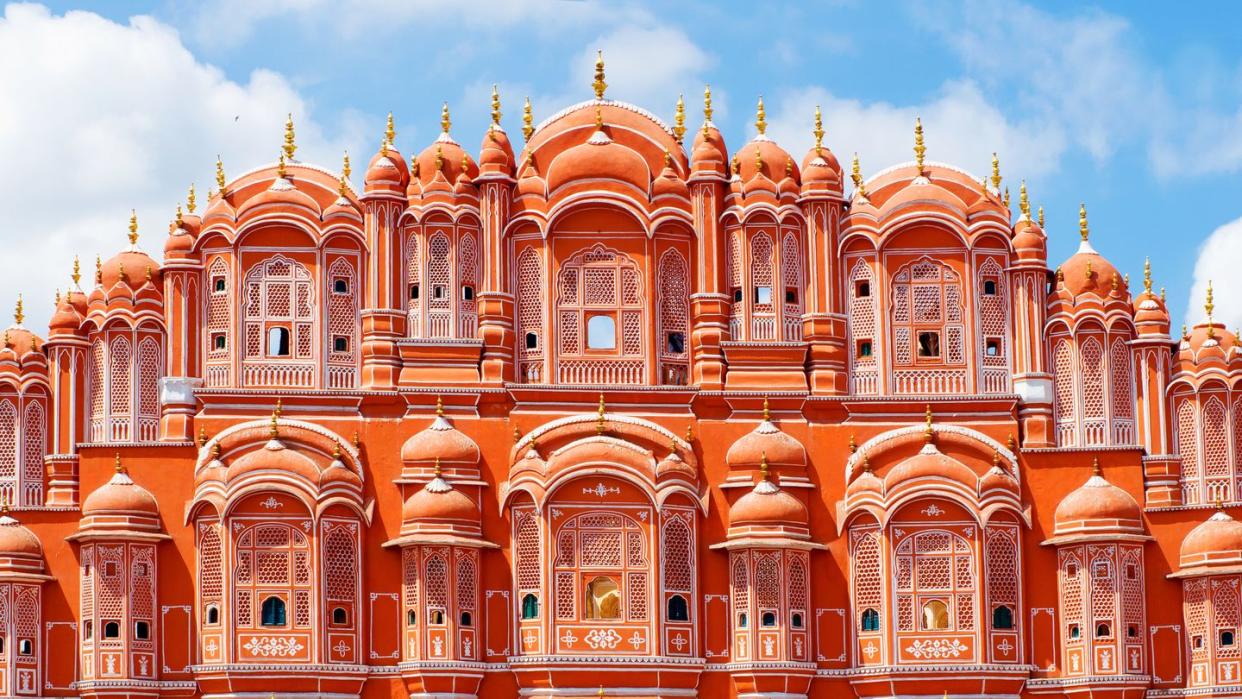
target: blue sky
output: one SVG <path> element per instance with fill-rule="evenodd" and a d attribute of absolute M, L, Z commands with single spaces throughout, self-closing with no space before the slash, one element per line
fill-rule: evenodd
<path fill-rule="evenodd" d="M 492 3 L 435 3 L 388 0 L 207 0 L 144 3 L 6 5 L 0 23 L 0 241 L 13 254 L 0 257 L 1 298 L 26 292 L 31 326 L 45 327 L 54 286 L 64 287 L 74 252 L 87 260 L 122 247 L 129 208 L 138 208 L 145 249 L 158 254 L 168 220 L 190 181 L 209 187 L 217 152 L 234 174 L 275 158 L 286 111 L 296 115 L 302 158 L 336 168 L 346 147 L 360 164 L 376 149 L 387 111 L 395 112 L 399 147 L 407 155 L 435 138 L 441 102 L 450 102 L 456 139 L 475 149 L 486 125 L 491 84 L 499 83 L 509 132 L 519 134 L 521 98 L 531 96 L 538 119 L 588 95 L 594 49 L 605 50 L 610 94 L 670 118 L 677 95 L 685 92 L 692 126 L 699 124 L 702 84 L 712 83 L 718 124 L 733 148 L 752 136 L 755 99 L 764 94 L 773 136 L 799 157 L 810 144 L 811 110 L 824 107 L 827 144 L 844 163 L 858 150 L 865 175 L 910 158 L 911 122 L 922 115 L 930 157 L 983 174 L 995 149 L 1014 197 L 1021 177 L 1046 211 L 1053 267 L 1076 249 L 1078 202 L 1087 202 L 1094 245 L 1139 284 L 1144 256 L 1151 255 L 1157 284 L 1167 286 L 1174 323 L 1201 318 L 1202 289 L 1210 275 L 1218 293 L 1217 316 L 1233 326 L 1242 321 L 1242 238 L 1242 45 L 1229 34 L 1242 21 L 1242 6 L 1203 2 L 1192 14 L 1163 3 L 874 2 L 776 3 L 609 3 L 526 0 Z"/>

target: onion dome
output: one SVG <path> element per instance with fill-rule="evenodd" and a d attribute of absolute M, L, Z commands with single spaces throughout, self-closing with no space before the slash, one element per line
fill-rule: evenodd
<path fill-rule="evenodd" d="M 403 522 L 402 533 L 408 533 L 410 529 L 432 527 L 442 524 L 446 526 L 464 526 L 479 531 L 479 510 L 468 496 L 457 490 L 438 473 L 426 485 L 407 499 L 403 507 Z"/>
<path fill-rule="evenodd" d="M 37 581 L 49 579 L 44 573 L 45 567 L 42 547 L 37 537 L 27 528 L 10 515 L 5 507 L 0 513 L 0 580 L 12 580 L 16 578 L 25 578 Z"/>
<path fill-rule="evenodd" d="M 429 426 L 407 439 L 401 449 L 401 460 L 407 469 L 418 467 L 428 467 L 433 464 L 442 465 L 451 469 L 458 474 L 475 475 L 480 458 L 479 446 L 469 437 L 455 428 L 450 420 L 445 416 L 442 401 L 437 398 L 436 417 Z"/>
<path fill-rule="evenodd" d="M 767 122 L 764 101 L 760 97 L 757 107 L 755 126 L 758 133 L 755 138 L 736 152 L 740 157 L 740 175 L 745 185 L 751 185 L 752 181 L 760 177 L 774 184 L 786 177 L 787 172 L 796 181 L 800 180 L 799 171 L 788 152 L 782 148 L 766 135 Z"/>
<path fill-rule="evenodd" d="M 692 171 L 696 174 L 707 174 L 725 177 L 731 173 L 727 151 L 723 137 L 711 120 L 713 111 L 710 86 L 706 86 L 704 93 L 704 121 L 702 127 L 697 131 L 692 145 L 691 156 Z"/>
<path fill-rule="evenodd" d="M 1210 518 L 1193 529 L 1182 542 L 1179 557 L 1179 570 L 1170 577 L 1185 577 L 1217 573 L 1242 573 L 1242 524 L 1221 509 L 1214 513 Z"/>
<path fill-rule="evenodd" d="M 533 157 L 528 155 L 527 160 L 521 170 L 516 191 L 515 197 L 522 197 L 528 195 L 543 198 L 546 194 L 546 182 L 540 175 Z"/>
<path fill-rule="evenodd" d="M 806 506 L 797 498 L 768 479 L 766 463 L 760 470 L 760 479 L 751 491 L 742 496 L 730 507 L 727 538 L 735 544 L 740 540 L 752 541 L 759 540 L 771 545 L 786 541 L 807 541 L 809 537 L 809 515 Z"/>
<path fill-rule="evenodd" d="M 507 134 L 500 124 L 501 114 L 499 93 L 494 84 L 491 99 L 491 123 L 480 147 L 479 170 L 481 176 L 493 175 L 513 177 L 515 162 L 514 152 Z"/>
<path fill-rule="evenodd" d="M 451 192 L 459 177 L 464 173 L 468 179 L 472 180 L 478 175 L 478 168 L 469 160 L 467 152 L 450 136 L 451 122 L 447 102 L 442 108 L 441 121 L 442 132 L 435 141 L 420 152 L 416 160 L 416 167 L 425 195 L 434 190 L 442 190 L 446 193 Z"/>
<path fill-rule="evenodd" d="M 170 225 L 169 235 L 165 242 L 164 251 L 165 259 L 186 257 L 192 252 L 196 233 L 200 219 L 196 216 L 187 217 L 183 215 L 182 208 L 179 203 L 176 208 L 176 215 L 174 220 Z M 189 201 L 194 203 L 195 195 L 192 186 L 189 192 Z M 194 233 L 190 228 L 192 223 Z M 191 203 L 192 207 L 197 205 Z"/>
<path fill-rule="evenodd" d="M 89 495 L 82 504 L 79 530 L 69 537 L 69 541 L 104 537 L 153 540 L 170 538 L 162 532 L 159 507 L 155 497 L 148 491 L 134 482 L 123 467 L 118 453 L 115 463 L 115 472 L 109 481 Z"/>
<path fill-rule="evenodd" d="M 1030 205 L 1024 180 L 1020 185 L 1019 196 L 1019 206 L 1021 213 L 1018 221 L 1014 227 L 1013 246 L 1020 261 L 1036 262 L 1043 264 L 1047 258 L 1046 242 L 1047 238 L 1042 225 L 1042 207 L 1040 211 L 1039 221 L 1032 220 L 1030 212 Z"/>
<path fill-rule="evenodd" d="M 671 154 L 666 151 L 665 167 L 657 179 L 652 184 L 652 197 L 653 201 L 667 196 L 685 198 L 689 198 L 689 189 L 685 182 L 673 167 L 673 159 Z"/>
<path fill-rule="evenodd" d="M 1089 241 L 1089 234 L 1085 206 L 1080 208 L 1080 228 L 1081 242 L 1077 252 L 1065 261 L 1061 266 L 1058 277 L 1061 281 L 1058 290 L 1062 289 L 1074 297 L 1090 292 L 1102 298 L 1112 295 L 1124 297 L 1128 292 L 1125 280 L 1115 267 L 1092 247 Z"/>
<path fill-rule="evenodd" d="M 1150 260 L 1146 259 L 1144 265 L 1144 291 L 1135 297 L 1133 301 L 1134 320 L 1137 331 L 1140 336 L 1150 335 L 1165 336 L 1169 335 L 1170 317 L 1164 299 L 1152 292 L 1152 281 Z"/>
<path fill-rule="evenodd" d="M 846 490 L 846 500 L 867 494 L 872 494 L 882 497 L 884 492 L 884 483 L 874 473 L 866 454 L 863 454 L 862 472 L 850 482 Z"/>
<path fill-rule="evenodd" d="M 54 336 L 67 333 L 76 333 L 80 328 L 83 317 L 75 308 L 68 293 L 59 302 L 49 322 L 50 335 Z"/>
<path fill-rule="evenodd" d="M 366 193 L 379 192 L 404 193 L 409 175 L 403 156 L 395 147 L 395 130 L 392 112 L 387 117 L 386 128 L 377 153 L 371 158 L 364 176 L 364 189 Z M 348 171 L 348 160 L 344 168 Z M 344 176 L 348 178 L 348 173 Z"/>
<path fill-rule="evenodd" d="M 996 490 L 1002 490 L 1016 493 L 1017 483 L 1012 474 L 1002 465 L 999 452 L 994 452 L 992 467 L 980 478 L 979 491 L 981 495 Z"/>
<path fill-rule="evenodd" d="M 806 451 L 802 444 L 792 437 L 782 432 L 771 420 L 768 405 L 765 398 L 763 419 L 755 429 L 735 442 L 729 449 L 726 455 L 726 465 L 733 470 L 757 469 L 763 461 L 775 468 L 789 467 L 796 468 L 805 468 L 807 461 Z"/>
<path fill-rule="evenodd" d="M 648 193 L 651 180 L 651 169 L 641 154 L 629 147 L 616 142 L 608 135 L 602 114 L 602 106 L 596 105 L 596 129 L 586 142 L 572 147 L 555 157 L 548 169 L 548 191 L 554 192 L 563 185 L 589 180 L 612 179 L 630 185 L 644 194 Z"/>
<path fill-rule="evenodd" d="M 823 143 L 824 132 L 820 108 L 817 106 L 815 112 L 815 127 L 813 133 L 815 137 L 815 145 L 809 150 L 802 163 L 802 193 L 822 192 L 840 195 L 843 191 L 843 171 L 836 157 Z"/>
<path fill-rule="evenodd" d="M 538 452 L 536 442 L 532 439 L 528 446 L 524 455 L 510 468 L 509 477 L 510 481 L 515 481 L 520 473 L 527 472 L 536 475 L 541 476 L 545 473 L 547 464 Z"/>
<path fill-rule="evenodd" d="M 236 211 L 226 196 L 227 180 L 224 172 L 222 160 L 217 156 L 215 180 L 217 191 L 209 195 L 209 199 L 207 209 L 203 217 L 203 225 L 218 221 L 231 222 L 236 219 Z"/>
<path fill-rule="evenodd" d="M 657 481 L 676 476 L 693 480 L 697 478 L 697 473 L 695 468 L 682 459 L 677 450 L 676 440 L 673 440 L 669 454 L 656 465 L 655 475 Z"/>
<path fill-rule="evenodd" d="M 107 291 L 119 283 L 123 283 L 133 289 L 137 289 L 147 283 L 149 273 L 153 282 L 158 284 L 161 279 L 160 272 L 160 265 L 145 253 L 137 248 L 138 228 L 136 214 L 131 213 L 129 225 L 129 235 L 130 247 L 102 263 L 100 281 L 101 287 Z"/>
<path fill-rule="evenodd" d="M 0 342 L 0 351 L 11 351 L 18 359 L 32 352 L 38 352 L 43 343 L 42 339 L 23 326 L 24 318 L 24 304 L 21 296 L 19 295 L 16 303 L 14 315 L 14 323 L 4 330 Z"/>
<path fill-rule="evenodd" d="M 357 204 L 350 196 L 350 189 L 348 180 L 351 174 L 351 170 L 349 156 L 346 152 L 343 157 L 342 169 L 338 184 L 338 198 L 323 212 L 323 220 L 327 222 L 343 220 L 362 223 L 362 216 Z"/>
<path fill-rule="evenodd" d="M 273 207 L 292 207 L 309 210 L 317 219 L 322 213 L 320 205 L 314 198 L 297 188 L 291 178 L 284 154 L 282 152 L 275 170 L 275 178 L 267 189 L 249 198 L 238 207 L 237 212 L 238 217 L 244 217 L 249 213 Z"/>
<path fill-rule="evenodd" d="M 1091 540 L 1141 537 L 1146 538 L 1140 506 L 1128 492 L 1110 483 L 1102 476 L 1097 459 L 1093 466 L 1093 474 L 1084 484 L 1064 497 L 1056 508 L 1054 518 L 1054 536 L 1047 544 L 1065 544 Z"/>

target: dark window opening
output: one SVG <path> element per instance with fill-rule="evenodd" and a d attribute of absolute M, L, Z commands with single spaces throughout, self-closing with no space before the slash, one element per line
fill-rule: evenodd
<path fill-rule="evenodd" d="M 772 627 L 776 626 L 776 613 L 768 611 L 770 612 L 764 612 L 761 617 L 761 625 L 764 627 Z"/>
<path fill-rule="evenodd" d="M 332 611 L 332 624 L 340 626 L 348 624 L 348 614 L 346 609 L 342 607 L 335 607 Z"/>
<path fill-rule="evenodd" d="M 1131 624 L 1127 628 L 1127 637 L 1133 639 L 1137 639 L 1139 635 L 1139 631 L 1137 625 Z"/>
<path fill-rule="evenodd" d="M 224 334 L 214 334 L 212 340 L 213 346 L 215 350 L 222 350 L 226 349 L 226 338 Z"/>
<path fill-rule="evenodd" d="M 785 291 L 785 304 L 798 304 L 798 293 L 796 288 L 792 287 L 787 287 Z"/>
<path fill-rule="evenodd" d="M 863 611 L 861 618 L 861 630 L 864 632 L 875 632 L 880 630 L 880 617 L 877 610 L 868 608 Z"/>
<path fill-rule="evenodd" d="M 1132 563 L 1127 564 L 1125 569 L 1126 573 L 1126 578 L 1129 580 L 1135 580 L 1137 577 L 1137 566 Z"/>
<path fill-rule="evenodd" d="M 416 625 L 417 621 L 417 615 L 415 610 L 408 610 L 406 616 L 406 624 L 411 627 Z"/>
<path fill-rule="evenodd" d="M 205 623 L 209 625 L 215 625 L 219 623 L 219 608 L 214 605 L 210 605 L 206 608 L 205 619 L 206 619 Z"/>
<path fill-rule="evenodd" d="M 472 617 L 471 613 L 467 611 L 460 612 L 459 622 L 461 627 L 468 627 L 472 626 Z"/>
<path fill-rule="evenodd" d="M 134 627 L 134 636 L 136 640 L 148 640 L 150 637 L 150 627 L 148 622 L 144 621 L 136 621 Z"/>
<path fill-rule="evenodd" d="M 1075 624 L 1072 624 L 1069 629 L 1069 634 L 1068 634 L 1071 639 L 1076 639 L 1080 638 L 1081 634 L 1079 625 Z"/>
<path fill-rule="evenodd" d="M 1233 630 L 1222 630 L 1219 634 L 1219 645 L 1222 647 L 1232 647 L 1235 643 L 1235 634 Z"/>
<path fill-rule="evenodd" d="M 445 285 L 433 285 L 433 296 L 432 298 L 437 300 L 446 298 L 447 292 Z"/>
<path fill-rule="evenodd" d="M 342 336 L 333 336 L 333 351 L 341 353 L 349 351 L 349 338 Z"/>
<path fill-rule="evenodd" d="M 858 342 L 857 356 L 862 357 L 871 357 L 873 352 L 872 348 L 872 344 L 870 340 L 862 340 Z"/>
<path fill-rule="evenodd" d="M 533 594 L 526 594 L 522 600 L 522 610 L 521 619 L 534 619 L 538 617 L 539 613 L 539 604 L 537 596 Z"/>
<path fill-rule="evenodd" d="M 941 353 L 940 346 L 940 337 L 938 332 L 923 331 L 918 333 L 918 356 L 925 358 L 939 358 Z"/>
<path fill-rule="evenodd" d="M 337 278 L 333 280 L 333 292 L 339 294 L 345 294 L 349 293 L 349 285 L 348 280 L 341 278 Z"/>
<path fill-rule="evenodd" d="M 84 625 L 84 639 L 88 640 L 92 638 L 93 634 L 93 621 L 87 620 Z"/>
<path fill-rule="evenodd" d="M 861 298 L 870 296 L 870 284 L 866 281 L 858 281 L 855 286 L 855 297 Z"/>
<path fill-rule="evenodd" d="M 284 600 L 278 597 L 273 596 L 264 600 L 261 606 L 261 626 L 286 626 L 286 606 Z"/>
<path fill-rule="evenodd" d="M 114 577 L 118 574 L 117 562 L 109 561 L 104 563 L 103 575 L 107 577 Z"/>
<path fill-rule="evenodd" d="M 683 622 L 689 620 L 687 599 L 681 595 L 673 595 L 668 599 L 667 606 L 667 617 L 668 621 L 678 621 Z"/>
<path fill-rule="evenodd" d="M 3 655 L 5 652 L 5 647 L 4 640 L 5 640 L 3 636 L 0 636 L 0 655 Z"/>
<path fill-rule="evenodd" d="M 1195 635 L 1192 639 L 1192 644 L 1193 648 L 1198 649 L 1202 649 L 1204 644 L 1204 640 L 1203 636 L 1199 635 Z"/>
<path fill-rule="evenodd" d="M 468 301 L 472 301 L 474 298 L 474 290 L 473 286 L 466 285 L 462 287 L 462 299 Z"/>
<path fill-rule="evenodd" d="M 993 616 L 992 625 L 994 629 L 1003 630 L 1013 629 L 1014 625 L 1013 610 L 1007 606 L 1004 605 L 996 607 L 993 611 Z"/>
<path fill-rule="evenodd" d="M 525 335 L 525 349 L 538 349 L 538 337 L 536 333 L 532 332 L 527 332 Z"/>
<path fill-rule="evenodd" d="M 743 299 L 743 293 L 741 288 L 734 288 L 732 294 L 734 303 L 741 303 Z"/>
<path fill-rule="evenodd" d="M 441 610 L 434 610 L 429 613 L 429 623 L 435 625 L 444 625 L 444 612 Z"/>
<path fill-rule="evenodd" d="M 791 616 L 791 626 L 796 629 L 799 629 L 803 628 L 803 617 L 801 613 L 793 613 Z"/>
<path fill-rule="evenodd" d="M 120 634 L 119 633 L 120 626 L 118 622 L 114 621 L 109 621 L 105 623 L 103 630 L 103 638 L 108 639 L 112 639 L 119 638 Z"/>
<path fill-rule="evenodd" d="M 1095 629 L 1095 634 L 1096 638 L 1106 638 L 1111 637 L 1111 626 L 1107 623 L 1099 623 Z"/>
<path fill-rule="evenodd" d="M 1066 566 L 1066 576 L 1072 578 L 1077 577 L 1079 570 L 1077 563 L 1071 562 Z"/>
<path fill-rule="evenodd" d="M 744 629 L 748 628 L 748 615 L 745 613 L 740 613 L 738 616 L 738 629 Z"/>
<path fill-rule="evenodd" d="M 268 356 L 289 356 L 290 352 L 290 346 L 289 329 L 284 327 L 277 326 L 269 329 L 268 334 L 268 341 L 267 352 Z"/>
<path fill-rule="evenodd" d="M 985 355 L 991 357 L 996 357 L 1000 355 L 1001 347 L 1001 341 L 996 338 L 988 338 L 985 342 Z"/>
<path fill-rule="evenodd" d="M 409 290 L 409 297 L 411 300 L 415 300 L 419 299 L 420 295 L 420 288 L 418 284 L 411 284 Z"/>
<path fill-rule="evenodd" d="M 31 656 L 33 653 L 33 645 L 31 640 L 27 639 L 23 639 L 19 641 L 18 650 L 19 655 L 26 656 Z"/>
<path fill-rule="evenodd" d="M 226 291 L 226 280 L 222 277 L 216 277 L 213 281 L 213 288 L 214 292 L 218 293 L 222 293 Z"/>
<path fill-rule="evenodd" d="M 667 334 L 667 352 L 671 354 L 679 354 L 683 353 L 685 349 L 684 334 L 680 332 L 672 332 Z"/>
<path fill-rule="evenodd" d="M 983 295 L 996 295 L 997 291 L 997 284 L 995 280 L 989 280 L 984 280 L 983 287 Z"/>

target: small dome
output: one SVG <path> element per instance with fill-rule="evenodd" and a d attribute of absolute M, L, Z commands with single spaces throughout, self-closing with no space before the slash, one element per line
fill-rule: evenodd
<path fill-rule="evenodd" d="M 0 515 L 0 557 L 20 556 L 25 557 L 42 557 L 43 551 L 41 544 L 36 536 L 31 531 L 5 512 Z"/>
<path fill-rule="evenodd" d="M 416 525 L 421 523 L 450 524 L 463 524 L 479 527 L 479 511 L 469 497 L 454 488 L 440 476 L 436 476 L 421 489 L 408 498 L 403 507 L 403 521 L 405 525 Z"/>
<path fill-rule="evenodd" d="M 83 319 L 74 306 L 69 294 L 66 294 L 57 306 L 49 322 L 50 333 L 54 335 L 59 331 L 63 332 L 76 333 L 80 328 Z M 81 292 L 76 292 L 81 296 Z"/>
<path fill-rule="evenodd" d="M 237 208 L 237 215 L 242 218 L 249 213 L 258 209 L 276 206 L 288 206 L 306 209 L 313 213 L 314 217 L 319 217 L 322 213 L 319 203 L 312 197 L 299 189 L 289 177 L 281 177 L 277 175 L 268 188 L 249 198 Z"/>
<path fill-rule="evenodd" d="M 145 515 L 158 518 L 159 508 L 156 499 L 150 492 L 135 483 L 125 471 L 117 470 L 109 481 L 88 496 L 82 506 L 82 518 L 99 515 Z"/>
<path fill-rule="evenodd" d="M 588 142 L 570 148 L 554 158 L 548 169 L 547 181 L 549 192 L 555 192 L 559 187 L 585 180 L 598 179 L 618 180 L 632 186 L 645 195 L 649 192 L 651 173 L 647 163 L 639 153 L 630 148 L 615 142 L 606 136 L 607 125 L 603 130 L 597 131 Z"/>
<path fill-rule="evenodd" d="M 666 477 L 679 476 L 687 477 L 692 480 L 697 477 L 697 473 L 694 467 L 684 461 L 676 451 L 673 451 L 658 463 L 655 471 L 656 479 L 660 480 Z"/>
<path fill-rule="evenodd" d="M 652 186 L 652 198 L 655 199 L 666 196 L 689 198 L 689 189 L 685 182 L 670 164 L 666 166 Z"/>
<path fill-rule="evenodd" d="M 762 176 L 773 183 L 778 183 L 788 175 L 797 183 L 800 179 L 799 169 L 788 152 L 766 136 L 760 135 L 734 153 L 739 159 L 741 176 L 743 183 L 749 183 L 757 177 Z"/>
<path fill-rule="evenodd" d="M 322 475 L 319 465 L 300 450 L 287 448 L 277 437 L 272 439 L 262 448 L 252 450 L 229 464 L 225 476 L 226 482 L 231 482 L 249 473 L 259 471 L 294 474 L 312 483 L 318 483 Z"/>
<path fill-rule="evenodd" d="M 885 477 L 886 486 L 890 489 L 899 484 L 920 478 L 938 478 L 951 480 L 967 485 L 973 489 L 977 487 L 979 480 L 974 471 L 959 461 L 940 452 L 933 443 L 927 443 L 917 454 L 906 459 L 889 470 Z"/>
<path fill-rule="evenodd" d="M 806 466 L 807 458 L 805 449 L 799 441 L 784 433 L 766 416 L 755 429 L 735 442 L 729 449 L 726 455 L 726 463 L 730 469 L 757 469 L 765 458 L 768 465 L 775 468 L 786 467 L 802 468 Z"/>
<path fill-rule="evenodd" d="M 515 197 L 521 197 L 529 195 L 541 198 L 546 196 L 546 182 L 540 175 L 533 161 L 528 161 L 527 165 L 523 168 L 520 174 Z"/>
<path fill-rule="evenodd" d="M 1210 518 L 1193 529 L 1183 540 L 1180 550 L 1180 569 L 1199 568 L 1204 572 L 1210 572 L 1213 567 L 1236 567 L 1242 565 L 1242 523 L 1235 520 L 1222 510 L 1213 514 Z"/>
<path fill-rule="evenodd" d="M 0 351 L 7 349 L 13 351 L 15 355 L 19 359 L 32 352 L 39 351 L 44 341 L 22 325 L 12 325 L 0 333 Z"/>
<path fill-rule="evenodd" d="M 798 498 L 783 490 L 764 477 L 751 491 L 737 500 L 729 510 L 729 527 L 785 527 L 789 526 L 806 527 L 808 522 L 808 512 L 806 507 Z"/>
<path fill-rule="evenodd" d="M 1015 234 L 1013 238 L 1013 246 L 1019 259 L 1025 261 L 1046 261 L 1046 235 L 1040 226 L 1026 218 L 1022 218 L 1015 227 Z"/>
<path fill-rule="evenodd" d="M 356 203 L 345 194 L 341 194 L 324 212 L 323 217 L 323 221 L 328 222 L 338 220 L 347 220 L 357 222 L 361 222 L 362 218 L 361 214 Z"/>
<path fill-rule="evenodd" d="M 709 123 L 705 124 L 705 128 L 698 129 L 693 142 L 691 159 L 693 172 L 728 176 L 730 166 L 724 139 L 716 127 Z"/>
<path fill-rule="evenodd" d="M 1062 289 L 1074 297 L 1090 292 L 1102 298 L 1108 297 L 1116 289 L 1118 295 L 1124 298 L 1127 292 L 1127 287 L 1124 278 L 1110 262 L 1101 255 L 1084 239 L 1080 244 L 1078 251 L 1062 264 L 1059 271 L 1060 284 L 1058 290 Z"/>
<path fill-rule="evenodd" d="M 408 464 L 414 462 L 439 462 L 446 465 L 459 465 L 476 466 L 480 459 L 480 451 L 478 445 L 469 437 L 455 428 L 452 423 L 443 413 L 443 408 L 437 405 L 437 416 L 428 427 L 407 439 L 401 450 L 401 460 Z"/>
<path fill-rule="evenodd" d="M 882 496 L 884 491 L 884 483 L 873 472 L 870 468 L 869 464 L 865 464 L 862 473 L 857 476 L 848 486 L 846 490 L 846 499 L 867 494 L 873 494 Z"/>
<path fill-rule="evenodd" d="M 822 191 L 838 194 L 843 193 L 843 172 L 840 164 L 835 155 L 826 147 L 821 147 L 810 150 L 804 159 L 801 167 L 802 175 L 802 191 L 807 193 Z"/>
<path fill-rule="evenodd" d="M 1054 518 L 1054 536 L 1059 537 L 1074 534 L 1135 534 L 1142 535 L 1144 531 L 1140 506 L 1128 492 L 1110 483 L 1097 472 L 1090 477 L 1084 484 L 1064 497 L 1056 508 Z"/>
<path fill-rule="evenodd" d="M 381 191 L 394 191 L 400 193 L 404 193 L 403 169 L 397 164 L 403 162 L 401 154 L 392 148 L 383 148 L 372 157 L 364 176 L 364 187 L 366 192 Z"/>
<path fill-rule="evenodd" d="M 148 282 L 148 273 L 153 284 L 160 284 L 162 279 L 159 264 L 135 246 L 131 246 L 129 249 L 114 256 L 103 263 L 101 269 L 102 288 L 106 290 L 110 289 L 119 282 L 123 282 L 132 289 L 138 289 Z"/>
<path fill-rule="evenodd" d="M 450 190 L 464 172 L 468 180 L 473 180 L 478 174 L 478 167 L 471 160 L 466 152 L 446 131 L 440 134 L 437 140 L 423 150 L 417 157 L 417 171 L 425 192 L 438 175 L 442 177 Z"/>
<path fill-rule="evenodd" d="M 512 146 L 506 132 L 497 125 L 493 124 L 489 129 L 483 140 L 480 150 L 479 167 L 481 174 L 500 174 L 512 177 L 515 159 Z"/>

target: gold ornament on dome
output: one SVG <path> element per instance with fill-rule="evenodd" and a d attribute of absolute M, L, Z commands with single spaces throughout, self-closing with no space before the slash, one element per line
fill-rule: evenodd
<path fill-rule="evenodd" d="M 992 188 L 998 191 L 1002 180 L 1000 172 L 998 155 L 993 151 L 991 165 L 991 178 Z"/>
<path fill-rule="evenodd" d="M 390 111 L 387 116 L 386 127 L 384 136 L 390 147 L 395 147 L 395 127 L 393 113 Z"/>
<path fill-rule="evenodd" d="M 605 71 L 604 62 L 602 56 L 602 50 L 597 50 L 597 59 L 595 65 L 594 79 L 592 86 L 596 100 L 604 100 L 605 91 L 608 86 L 605 80 Z"/>
<path fill-rule="evenodd" d="M 194 183 L 191 183 L 188 189 L 187 196 L 187 209 L 189 214 L 194 214 L 196 210 L 196 192 Z"/>
<path fill-rule="evenodd" d="M 755 126 L 760 137 L 766 135 L 767 122 L 766 121 L 766 112 L 762 95 L 758 98 Z"/>
<path fill-rule="evenodd" d="M 813 133 L 815 140 L 814 148 L 817 155 L 822 155 L 823 139 L 825 132 L 823 128 L 822 117 L 820 106 L 816 104 L 814 116 L 814 126 Z"/>
<path fill-rule="evenodd" d="M 138 238 L 138 224 L 135 210 L 131 209 L 131 215 L 128 227 L 129 232 L 128 237 L 131 246 L 136 245 Z"/>
<path fill-rule="evenodd" d="M 529 141 L 534 132 L 533 123 L 533 118 L 532 105 L 528 96 L 525 100 L 523 115 L 523 136 L 525 141 Z"/>
<path fill-rule="evenodd" d="M 451 125 L 451 121 L 449 109 L 447 102 L 444 102 L 442 107 L 441 118 L 441 122 L 442 133 L 446 134 L 446 135 L 450 133 Z"/>
<path fill-rule="evenodd" d="M 284 155 L 287 159 L 292 161 L 297 148 L 295 141 L 295 136 L 294 125 L 291 113 L 289 113 L 285 127 L 284 139 L 284 143 L 282 147 Z"/>
<path fill-rule="evenodd" d="M 216 181 L 220 194 L 223 195 L 226 182 L 223 164 L 220 156 L 218 154 L 216 164 Z"/>
<path fill-rule="evenodd" d="M 919 175 L 921 176 L 925 175 L 924 166 L 925 149 L 923 129 L 921 122 L 921 117 L 916 117 L 916 121 L 914 133 L 915 139 L 915 143 L 913 148 L 916 159 L 916 168 Z"/>
<path fill-rule="evenodd" d="M 1081 240 L 1086 242 L 1089 238 L 1089 228 L 1085 203 L 1080 203 L 1079 220 L 1079 229 Z"/>
<path fill-rule="evenodd" d="M 686 131 L 685 122 L 685 111 L 684 96 L 679 94 L 676 105 L 673 131 L 675 139 L 678 144 L 682 144 L 684 139 L 684 135 Z"/>

